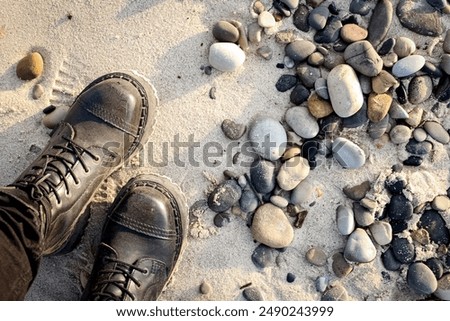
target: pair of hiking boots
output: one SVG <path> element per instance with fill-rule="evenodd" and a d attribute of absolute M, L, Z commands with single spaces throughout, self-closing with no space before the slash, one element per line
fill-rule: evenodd
<path fill-rule="evenodd" d="M 116 72 L 105 75 L 89 84 L 76 99 L 65 118 L 53 132 L 47 146 L 33 163 L 26 169 L 14 183 L 0 191 L 35 213 L 34 220 L 42 236 L 40 244 L 43 255 L 62 253 L 70 248 L 83 230 L 88 218 L 86 209 L 100 184 L 113 172 L 117 170 L 138 151 L 148 138 L 155 120 L 157 99 L 153 88 L 144 78 L 136 74 Z M 150 174 L 137 176 L 129 181 L 121 190 L 110 208 L 102 233 L 101 242 L 97 251 L 92 273 L 82 297 L 86 300 L 156 300 L 169 280 L 184 246 L 187 226 L 187 213 L 185 200 L 180 190 L 165 177 Z"/>

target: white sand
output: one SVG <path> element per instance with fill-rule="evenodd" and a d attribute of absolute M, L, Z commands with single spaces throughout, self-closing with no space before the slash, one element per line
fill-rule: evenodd
<path fill-rule="evenodd" d="M 79 248 L 65 256 L 45 258 L 28 298 L 32 300 L 77 300 L 92 261 L 92 244 L 96 242 L 106 210 L 119 188 L 138 172 L 155 172 L 171 177 L 185 192 L 190 204 L 203 199 L 211 183 L 205 176 L 222 180 L 227 161 L 226 156 L 216 158 L 221 164 L 215 168 L 206 166 L 202 161 L 202 148 L 208 142 L 218 142 L 225 147 L 228 142 L 220 130 L 221 120 L 228 118 L 245 123 L 260 112 L 280 120 L 289 104 L 289 92 L 279 94 L 274 85 L 280 75 L 294 72 L 275 68 L 276 63 L 282 62 L 284 47 L 275 43 L 273 36 L 265 35 L 261 45 L 269 45 L 274 51 L 274 58 L 268 62 L 255 54 L 257 47 L 252 45 L 244 66 L 234 73 L 213 72 L 211 76 L 205 75 L 199 67 L 207 64 L 208 46 L 214 41 L 210 30 L 214 23 L 222 19 L 235 19 L 247 24 L 254 21 L 249 12 L 250 1 L 155 0 L 151 1 L 127 0 L 104 2 L 89 0 L 53 1 L 2 1 L 0 16 L 0 109 L 1 185 L 11 183 L 36 155 L 28 151 L 33 144 L 43 148 L 46 144 L 49 130 L 41 124 L 42 109 L 51 104 L 69 104 L 89 81 L 105 73 L 117 70 L 136 70 L 148 77 L 158 90 L 160 101 L 158 122 L 150 141 L 154 143 L 156 161 L 163 160 L 163 142 L 173 142 L 176 134 L 185 142 L 192 134 L 202 147 L 195 149 L 195 159 L 200 162 L 199 166 L 176 166 L 173 149 L 169 148 L 168 165 L 161 167 L 150 167 L 147 159 L 141 159 L 143 166 L 125 169 L 113 175 L 99 190 L 91 209 L 92 217 L 86 236 Z M 165 300 L 242 300 L 241 286 L 250 282 L 261 290 L 266 300 L 318 300 L 321 295 L 315 290 L 314 279 L 324 275 L 345 286 L 353 300 L 402 300 L 419 299 L 405 286 L 404 273 L 390 272 L 391 281 L 383 280 L 381 273 L 384 269 L 378 256 L 373 263 L 357 265 L 351 275 L 337 280 L 331 269 L 331 256 L 345 246 L 345 238 L 339 235 L 335 226 L 335 209 L 340 204 L 348 202 L 341 191 L 344 186 L 359 183 L 367 179 L 374 182 L 379 178 L 379 190 L 392 165 L 407 157 L 403 146 L 396 147 L 388 142 L 378 149 L 363 129 L 345 131 L 344 135 L 360 144 L 370 157 L 363 169 L 347 171 L 334 164 L 322 166 L 311 172 L 310 176 L 324 192 L 311 208 L 302 228 L 296 231 L 294 243 L 277 259 L 278 265 L 260 270 L 250 260 L 255 246 L 244 219 L 234 215 L 230 224 L 221 229 L 214 228 L 212 211 L 205 211 L 195 227 L 175 278 L 161 298 Z M 437 144 L 434 164 L 427 160 L 419 169 L 409 168 L 403 171 L 410 181 L 415 205 L 428 201 L 448 188 L 448 147 Z M 39 79 L 27 82 L 20 81 L 15 74 L 16 63 L 34 48 L 41 52 L 45 60 L 45 72 Z M 304 254 L 312 246 L 322 246 L 330 258 L 326 267 L 315 267 L 306 262 Z M 391 35 L 405 34 L 415 40 L 419 48 L 433 39 L 419 36 L 400 27 L 395 15 Z M 45 95 L 39 100 L 31 99 L 31 90 L 37 82 L 45 87 Z M 200 295 L 198 288 L 205 279 L 214 289 L 207 295 Z M 382 206 L 388 201 L 387 194 L 374 194 Z M 297 277 L 293 284 L 286 283 L 287 272 L 293 272 Z M 278 29 L 292 28 L 292 19 L 286 19 Z M 187 148 L 180 150 L 180 160 L 188 161 Z M 210 87 L 216 87 L 216 100 L 209 99 Z M 450 122 L 447 112 L 443 123 L 448 129 Z M 347 1 L 339 1 L 340 8 L 349 7 Z M 421 106 L 429 112 L 432 104 Z M 246 169 L 234 168 L 242 174 Z"/>

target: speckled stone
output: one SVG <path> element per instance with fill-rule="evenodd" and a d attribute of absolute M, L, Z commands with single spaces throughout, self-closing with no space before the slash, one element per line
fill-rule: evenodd
<path fill-rule="evenodd" d="M 394 257 L 400 262 L 406 264 L 411 263 L 414 261 L 415 257 L 415 248 L 413 244 L 408 241 L 408 239 L 404 238 L 394 237 L 392 243 L 392 249 Z"/>
<path fill-rule="evenodd" d="M 400 0 L 397 7 L 396 13 L 401 24 L 405 27 L 416 33 L 427 36 L 437 36 L 441 35 L 443 31 L 443 27 L 441 19 L 441 14 L 434 8 L 425 1 L 419 0 Z"/>
<path fill-rule="evenodd" d="M 421 216 L 418 223 L 418 227 L 427 230 L 431 241 L 437 244 L 443 244 L 447 245 L 450 244 L 450 231 L 446 226 L 446 222 L 440 214 L 435 210 L 426 210 Z"/>
<path fill-rule="evenodd" d="M 32 52 L 27 55 L 19 61 L 16 67 L 16 74 L 20 79 L 25 80 L 31 80 L 36 78 L 42 75 L 44 68 L 44 62 L 43 58 L 41 54 L 37 52 Z"/>
<path fill-rule="evenodd" d="M 310 28 L 308 23 L 309 9 L 305 4 L 300 4 L 295 12 L 293 16 L 293 23 L 297 29 L 298 29 L 304 32 L 308 32 Z"/>
<path fill-rule="evenodd" d="M 364 263 L 372 262 L 375 259 L 377 251 L 366 231 L 358 227 L 349 237 L 346 244 L 344 252 L 344 258 L 351 262 Z"/>
<path fill-rule="evenodd" d="M 269 203 L 267 203 L 259 207 L 255 213 L 252 223 L 251 229 L 254 240 L 273 248 L 283 248 L 288 246 L 292 243 L 294 236 L 294 232 L 291 223 L 281 209 Z"/>
<path fill-rule="evenodd" d="M 433 81 L 429 76 L 425 75 L 415 76 L 410 82 L 408 88 L 408 99 L 411 104 L 417 105 L 422 103 L 427 100 L 431 96 L 433 88 Z"/>

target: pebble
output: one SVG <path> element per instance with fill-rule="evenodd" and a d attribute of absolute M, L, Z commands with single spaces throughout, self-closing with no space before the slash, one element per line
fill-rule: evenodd
<path fill-rule="evenodd" d="M 250 175 L 251 181 L 255 189 L 259 193 L 263 194 L 270 193 L 274 189 L 276 184 L 275 175 L 275 164 L 268 160 L 257 158 L 252 164 L 250 170 Z"/>
<path fill-rule="evenodd" d="M 372 139 L 377 139 L 382 137 L 386 132 L 388 128 L 390 119 L 389 115 L 386 115 L 381 121 L 377 122 L 370 122 L 368 127 L 368 131 L 369 135 Z"/>
<path fill-rule="evenodd" d="M 294 274 L 289 272 L 286 277 L 286 281 L 289 283 L 293 283 L 295 281 L 296 277 Z"/>
<path fill-rule="evenodd" d="M 333 255 L 332 268 L 332 269 L 334 273 L 338 278 L 342 278 L 346 276 L 352 272 L 353 270 L 353 266 L 349 263 L 345 259 L 343 254 L 338 252 Z"/>
<path fill-rule="evenodd" d="M 394 64 L 392 70 L 393 75 L 399 78 L 407 77 L 412 75 L 418 71 L 423 67 L 425 63 L 425 59 L 423 56 L 417 55 L 411 55 L 401 59 Z"/>
<path fill-rule="evenodd" d="M 379 55 L 386 55 L 393 50 L 394 47 L 396 43 L 396 39 L 394 38 L 388 38 L 388 39 L 384 41 L 381 45 L 378 50 Z"/>
<path fill-rule="evenodd" d="M 265 59 L 268 60 L 272 59 L 273 55 L 273 50 L 268 46 L 263 46 L 259 48 L 258 47 L 257 52 L 258 54 Z"/>
<path fill-rule="evenodd" d="M 381 257 L 383 265 L 387 270 L 391 271 L 395 271 L 399 270 L 402 264 L 401 262 L 400 262 L 396 259 L 392 250 L 392 246 L 385 251 L 385 252 L 381 254 Z"/>
<path fill-rule="evenodd" d="M 326 54 L 324 54 L 324 62 L 323 66 L 328 69 L 330 70 L 338 66 L 339 65 L 346 63 L 345 62 L 343 55 L 334 51 L 330 51 Z"/>
<path fill-rule="evenodd" d="M 222 20 L 216 23 L 213 28 L 212 31 L 213 36 L 220 42 L 230 42 L 235 43 L 238 41 L 239 37 L 239 30 L 234 25 L 227 21 Z"/>
<path fill-rule="evenodd" d="M 255 22 L 253 23 L 251 23 L 248 27 L 248 38 L 250 42 L 254 44 L 258 44 L 261 42 L 262 38 L 262 32 L 263 28 L 259 26 L 259 24 Z"/>
<path fill-rule="evenodd" d="M 277 82 L 275 86 L 278 91 L 281 92 L 285 92 L 295 87 L 298 82 L 298 78 L 294 75 L 282 75 Z"/>
<path fill-rule="evenodd" d="M 268 11 L 264 11 L 260 13 L 258 17 L 258 24 L 263 28 L 270 28 L 275 26 L 276 25 L 276 21 L 274 16 L 269 12 Z"/>
<path fill-rule="evenodd" d="M 293 60 L 297 62 L 301 62 L 307 59 L 309 55 L 313 53 L 316 49 L 316 45 L 311 42 L 307 40 L 297 40 L 290 43 L 285 47 L 285 51 L 286 55 L 293 59 Z"/>
<path fill-rule="evenodd" d="M 393 178 L 390 178 L 386 180 L 384 185 L 387 190 L 392 194 L 400 195 L 406 187 L 406 182 L 403 178 L 397 177 Z"/>
<path fill-rule="evenodd" d="M 258 154 L 264 158 L 270 160 L 277 160 L 282 156 L 286 148 L 287 137 L 284 128 L 277 120 L 266 117 L 259 117 L 250 125 L 248 136 L 254 150 Z"/>
<path fill-rule="evenodd" d="M 335 285 L 327 290 L 323 295 L 321 299 L 321 301 L 348 301 L 349 299 L 348 294 L 346 290 L 343 286 L 339 285 Z"/>
<path fill-rule="evenodd" d="M 308 58 L 308 64 L 310 64 L 312 66 L 321 66 L 324 62 L 325 59 L 322 53 L 318 52 L 313 52 Z"/>
<path fill-rule="evenodd" d="M 442 77 L 439 82 L 437 86 L 435 88 L 434 95 L 439 102 L 444 102 L 450 99 L 450 77 Z"/>
<path fill-rule="evenodd" d="M 251 258 L 253 263 L 259 268 L 263 269 L 270 266 L 274 265 L 274 263 L 276 259 L 276 250 L 273 249 L 263 244 L 259 244 L 255 249 L 252 254 Z"/>
<path fill-rule="evenodd" d="M 441 69 L 448 75 L 450 75 L 450 54 L 443 54 L 441 58 L 442 59 L 440 65 Z"/>
<path fill-rule="evenodd" d="M 225 72 L 234 71 L 244 63 L 246 56 L 244 51 L 237 45 L 233 43 L 225 42 L 219 42 L 211 45 L 209 52 L 209 62 L 212 67 L 218 70 Z"/>
<path fill-rule="evenodd" d="M 226 213 L 219 213 L 215 215 L 214 220 L 213 220 L 216 227 L 223 227 L 231 221 L 231 219 L 230 214 Z"/>
<path fill-rule="evenodd" d="M 450 273 L 448 273 L 439 279 L 436 291 L 434 293 L 435 296 L 441 300 L 450 301 Z"/>
<path fill-rule="evenodd" d="M 411 238 L 416 242 L 417 242 L 422 245 L 429 245 L 431 242 L 428 231 L 422 228 L 418 228 L 420 229 L 414 230 L 411 233 Z"/>
<path fill-rule="evenodd" d="M 324 29 L 317 31 L 314 36 L 314 41 L 317 43 L 332 43 L 338 40 L 340 34 L 340 30 L 342 27 L 342 22 L 335 16 L 331 16 L 328 20 L 327 24 Z"/>
<path fill-rule="evenodd" d="M 375 94 L 377 93 L 371 93 L 368 98 L 368 118 L 373 122 L 379 122 L 387 115 L 391 105 L 392 101 L 392 96 L 387 93 Z"/>
<path fill-rule="evenodd" d="M 428 231 L 429 236 L 431 241 L 437 244 L 443 244 L 447 245 L 450 244 L 450 231 L 446 226 L 446 222 L 440 214 L 435 210 L 426 210 L 421 216 L 418 225 L 419 228 L 423 228 Z"/>
<path fill-rule="evenodd" d="M 357 71 L 366 76 L 370 77 L 374 77 L 379 74 L 383 67 L 383 62 L 381 58 L 376 51 L 370 42 L 366 40 L 361 40 L 363 41 L 358 41 L 351 44 L 345 49 L 344 56 L 345 61 L 350 65 Z"/>
<path fill-rule="evenodd" d="M 295 133 L 301 137 L 306 139 L 315 137 L 319 132 L 319 126 L 316 119 L 309 112 L 308 108 L 304 107 L 295 106 L 290 108 L 286 111 L 285 118 L 287 124 L 293 129 Z"/>
<path fill-rule="evenodd" d="M 346 138 L 339 137 L 333 141 L 332 149 L 334 158 L 338 161 L 341 166 L 348 169 L 354 169 L 359 168 L 365 164 L 366 158 L 365 152 L 357 145 Z"/>
<path fill-rule="evenodd" d="M 408 239 L 404 238 L 394 237 L 391 246 L 393 253 L 394 257 L 401 263 L 407 264 L 413 262 L 415 258 L 415 248 L 413 244 L 408 241 Z"/>
<path fill-rule="evenodd" d="M 355 202 L 353 204 L 353 210 L 356 223 L 361 227 L 365 227 L 369 226 L 374 223 L 375 219 L 374 213 L 373 213 L 362 206 L 359 203 Z"/>
<path fill-rule="evenodd" d="M 361 109 L 364 99 L 358 78 L 353 68 L 345 64 L 341 64 L 331 70 L 328 76 L 327 82 L 328 90 L 333 109 L 337 115 L 343 118 L 351 116 Z"/>
<path fill-rule="evenodd" d="M 306 87 L 301 84 L 295 86 L 293 90 L 291 91 L 290 98 L 291 103 L 292 103 L 297 106 L 300 105 L 307 100 L 310 94 L 310 92 Z"/>
<path fill-rule="evenodd" d="M 255 1 L 255 3 L 253 5 L 253 9 L 255 13 L 259 15 L 261 13 L 264 11 L 265 11 L 265 7 L 263 3 L 260 1 Z"/>
<path fill-rule="evenodd" d="M 416 51 L 416 46 L 414 42 L 414 41 L 409 38 L 405 37 L 397 37 L 395 45 L 393 49 L 399 58 L 403 58 L 410 55 Z"/>
<path fill-rule="evenodd" d="M 242 194 L 242 189 L 235 180 L 231 179 L 232 180 L 227 180 L 219 184 L 210 194 L 208 198 L 208 205 L 211 210 L 218 213 L 224 212 L 231 208 L 240 198 Z"/>
<path fill-rule="evenodd" d="M 388 245 L 392 240 L 392 228 L 390 224 L 386 222 L 382 221 L 377 221 L 369 227 L 372 236 L 375 241 L 376 242 L 380 245 Z"/>
<path fill-rule="evenodd" d="M 349 8 L 350 12 L 364 16 L 368 14 L 372 8 L 372 4 L 371 1 L 363 0 L 352 0 Z"/>
<path fill-rule="evenodd" d="M 225 119 L 222 123 L 221 127 L 223 132 L 225 136 L 232 140 L 237 140 L 239 139 L 245 134 L 246 130 L 246 125 L 237 123 L 229 119 Z"/>
<path fill-rule="evenodd" d="M 310 168 L 307 162 L 304 158 L 300 156 L 296 156 L 286 161 L 281 167 L 278 173 L 277 178 L 278 186 L 284 190 L 289 191 L 294 189 L 301 181 L 307 177 L 310 171 Z"/>
<path fill-rule="evenodd" d="M 347 186 L 343 188 L 343 191 L 346 196 L 351 199 L 355 201 L 359 201 L 363 199 L 370 190 L 371 189 L 371 185 L 370 181 L 363 181 L 363 182 L 357 185 L 353 186 Z"/>
<path fill-rule="evenodd" d="M 416 33 L 426 36 L 439 36 L 442 34 L 443 30 L 440 13 L 437 11 L 425 1 L 419 0 L 400 0 L 397 7 L 396 13 L 401 24 L 405 27 Z"/>
<path fill-rule="evenodd" d="M 304 32 L 308 32 L 310 28 L 308 23 L 309 9 L 305 4 L 300 4 L 295 12 L 293 16 L 293 23 L 297 29 L 298 29 Z"/>
<path fill-rule="evenodd" d="M 290 9 L 295 9 L 297 8 L 299 4 L 299 0 L 279 0 L 283 3 Z"/>
<path fill-rule="evenodd" d="M 345 259 L 351 262 L 362 263 L 367 263 L 372 261 L 375 259 L 377 252 L 375 247 L 370 238 L 367 234 L 366 231 L 358 227 L 348 238 L 347 242 L 345 247 L 344 254 Z"/>
<path fill-rule="evenodd" d="M 305 64 L 301 64 L 296 68 L 296 72 L 301 82 L 305 87 L 309 88 L 313 88 L 314 86 L 315 81 L 321 77 L 321 72 L 319 68 L 315 67 Z"/>
<path fill-rule="evenodd" d="M 351 43 L 363 40 L 367 38 L 368 32 L 367 30 L 361 27 L 356 24 L 347 24 L 342 27 L 340 31 L 340 35 L 343 40 L 348 43 Z"/>
<path fill-rule="evenodd" d="M 424 295 L 428 295 L 436 291 L 438 285 L 436 277 L 428 266 L 421 262 L 415 262 L 410 265 L 408 269 L 407 278 L 407 283 L 410 288 L 413 289 L 416 293 Z"/>
<path fill-rule="evenodd" d="M 43 113 L 46 115 L 47 115 L 53 112 L 54 110 L 55 112 L 56 106 L 52 105 L 50 105 L 48 106 L 47 107 L 43 109 Z"/>
<path fill-rule="evenodd" d="M 420 166 L 422 164 L 423 160 L 423 158 L 419 156 L 410 156 L 405 160 L 403 161 L 403 165 L 408 166 Z"/>
<path fill-rule="evenodd" d="M 388 205 L 387 210 L 387 215 L 393 220 L 408 220 L 412 218 L 413 212 L 413 206 L 411 202 L 402 194 L 398 194 L 392 196 Z"/>
<path fill-rule="evenodd" d="M 449 134 L 440 123 L 432 121 L 426 121 L 423 126 L 424 130 L 434 139 L 439 142 L 443 144 L 447 144 L 450 140 L 450 136 Z"/>
<path fill-rule="evenodd" d="M 298 184 L 296 188 L 292 191 L 291 196 L 291 203 L 293 204 L 300 205 L 304 204 L 309 203 L 315 198 L 316 194 L 316 186 L 313 181 L 312 181 L 307 178 Z"/>
<path fill-rule="evenodd" d="M 333 109 L 330 102 L 321 98 L 316 92 L 313 92 L 308 99 L 308 107 L 310 114 L 316 118 L 323 118 L 333 113 Z"/>
<path fill-rule="evenodd" d="M 308 262 L 316 266 L 324 266 L 327 262 L 327 256 L 325 252 L 321 248 L 317 247 L 312 247 L 306 252 L 305 257 Z"/>
<path fill-rule="evenodd" d="M 200 292 L 200 293 L 204 294 L 208 294 L 212 292 L 212 288 L 210 284 L 206 281 L 203 281 L 200 286 L 199 288 Z"/>
<path fill-rule="evenodd" d="M 390 53 L 382 57 L 383 62 L 383 66 L 387 68 L 391 68 L 398 60 L 398 55 L 393 52 Z"/>
<path fill-rule="evenodd" d="M 383 41 L 387 34 L 390 28 L 392 22 L 393 14 L 393 6 L 390 0 L 379 0 L 377 4 L 374 9 L 371 17 L 369 21 L 368 32 L 368 39 L 375 48 Z"/>
<path fill-rule="evenodd" d="M 314 8 L 310 13 L 308 17 L 308 22 L 311 27 L 317 30 L 319 30 L 323 29 L 326 25 L 330 13 L 328 8 L 324 6 L 320 6 L 315 8 Z"/>
<path fill-rule="evenodd" d="M 258 288 L 251 286 L 253 287 L 248 287 L 243 290 L 243 294 L 244 298 L 248 301 L 264 301 L 264 298 L 261 292 Z"/>
<path fill-rule="evenodd" d="M 325 276 L 322 276 L 317 278 L 315 283 L 317 291 L 323 293 L 327 288 L 329 283 L 329 279 Z"/>
<path fill-rule="evenodd" d="M 32 98 L 36 100 L 40 98 L 41 98 L 44 93 L 44 87 L 40 84 L 36 84 L 33 88 L 32 94 Z"/>
<path fill-rule="evenodd" d="M 391 107 L 389 110 L 389 116 L 393 119 L 407 119 L 409 116 L 408 112 L 402 107 L 400 106 L 396 100 L 393 100 Z"/>
<path fill-rule="evenodd" d="M 411 129 L 408 127 L 404 125 L 395 125 L 397 126 L 393 127 L 389 133 L 390 139 L 393 144 L 402 144 L 406 143 L 410 140 L 411 136 Z"/>
<path fill-rule="evenodd" d="M 421 123 L 423 114 L 423 109 L 420 107 L 414 107 L 408 114 L 408 118 L 404 120 L 407 124 L 413 127 L 417 127 Z"/>
<path fill-rule="evenodd" d="M 31 80 L 36 78 L 42 75 L 44 67 L 44 62 L 43 58 L 41 54 L 37 52 L 31 52 L 20 60 L 17 65 L 16 70 L 16 74 L 20 79 L 25 80 Z"/>
<path fill-rule="evenodd" d="M 328 91 L 327 82 L 327 80 L 323 78 L 318 78 L 315 83 L 314 88 L 317 95 L 326 100 L 328 100 L 330 99 Z"/>
<path fill-rule="evenodd" d="M 444 40 L 443 45 L 443 49 L 445 53 L 450 53 L 450 29 L 448 30 L 447 30 Z"/>
<path fill-rule="evenodd" d="M 274 205 L 280 208 L 284 208 L 288 206 L 289 202 L 287 199 L 281 196 L 277 195 L 274 195 L 270 197 L 270 202 Z"/>
<path fill-rule="evenodd" d="M 430 153 L 433 147 L 431 143 L 427 141 L 421 142 L 416 141 L 413 139 L 411 139 L 406 146 L 406 151 L 411 154 L 417 156 L 421 156 L 426 155 Z"/>
<path fill-rule="evenodd" d="M 418 142 L 422 142 L 426 140 L 427 136 L 427 135 L 426 131 L 422 128 L 416 128 L 413 132 L 413 136 L 416 141 Z"/>
<path fill-rule="evenodd" d="M 293 147 L 288 148 L 285 152 L 282 157 L 282 160 L 285 161 L 295 156 L 297 156 L 301 154 L 301 148 L 297 146 L 293 146 Z"/>
<path fill-rule="evenodd" d="M 450 209 L 450 199 L 448 196 L 444 195 L 439 195 L 435 197 L 432 202 L 431 205 L 434 210 L 441 211 L 446 211 L 449 207 Z"/>
<path fill-rule="evenodd" d="M 56 128 L 59 123 L 64 120 L 69 110 L 69 108 L 70 107 L 62 105 L 64 106 L 59 106 L 55 108 L 52 112 L 49 113 L 44 116 L 42 121 L 44 126 L 50 129 L 52 129 Z"/>
<path fill-rule="evenodd" d="M 259 202 L 257 197 L 254 192 L 250 189 L 245 189 L 242 193 L 242 195 L 239 201 L 241 210 L 246 213 L 253 212 L 258 208 Z"/>
<path fill-rule="evenodd" d="M 440 68 L 436 65 L 428 61 L 426 61 L 424 67 L 421 69 L 422 71 L 430 76 L 435 79 L 437 78 L 441 78 L 443 75 L 443 74 Z"/>
<path fill-rule="evenodd" d="M 375 93 L 380 94 L 387 92 L 390 88 L 395 87 L 399 85 L 398 81 L 388 72 L 384 70 L 382 70 L 377 76 L 372 78 L 372 88 Z"/>
<path fill-rule="evenodd" d="M 425 75 L 415 76 L 410 82 L 408 88 L 408 99 L 410 103 L 415 105 L 420 104 L 427 100 L 432 95 L 433 84 L 432 80 L 429 76 Z"/>
<path fill-rule="evenodd" d="M 360 110 L 359 110 L 353 115 L 349 117 L 342 119 L 342 126 L 346 128 L 355 128 L 363 125 L 366 124 L 369 119 L 368 117 L 367 119 L 367 105 L 364 101 L 363 105 Z"/>
<path fill-rule="evenodd" d="M 255 213 L 251 228 L 252 234 L 254 239 L 259 242 L 273 248 L 283 248 L 288 246 L 292 243 L 294 236 L 293 228 L 289 220 L 281 209 L 269 203 L 267 203 L 259 207 Z"/>
<path fill-rule="evenodd" d="M 425 263 L 430 269 L 433 273 L 437 279 L 439 279 L 443 276 L 444 270 L 443 264 L 439 259 L 435 258 L 429 258 Z"/>

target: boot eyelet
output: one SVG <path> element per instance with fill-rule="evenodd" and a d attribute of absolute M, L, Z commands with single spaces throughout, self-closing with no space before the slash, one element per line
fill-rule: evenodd
<path fill-rule="evenodd" d="M 145 268 L 142 274 L 145 276 L 149 275 L 149 269 L 147 268 Z"/>

